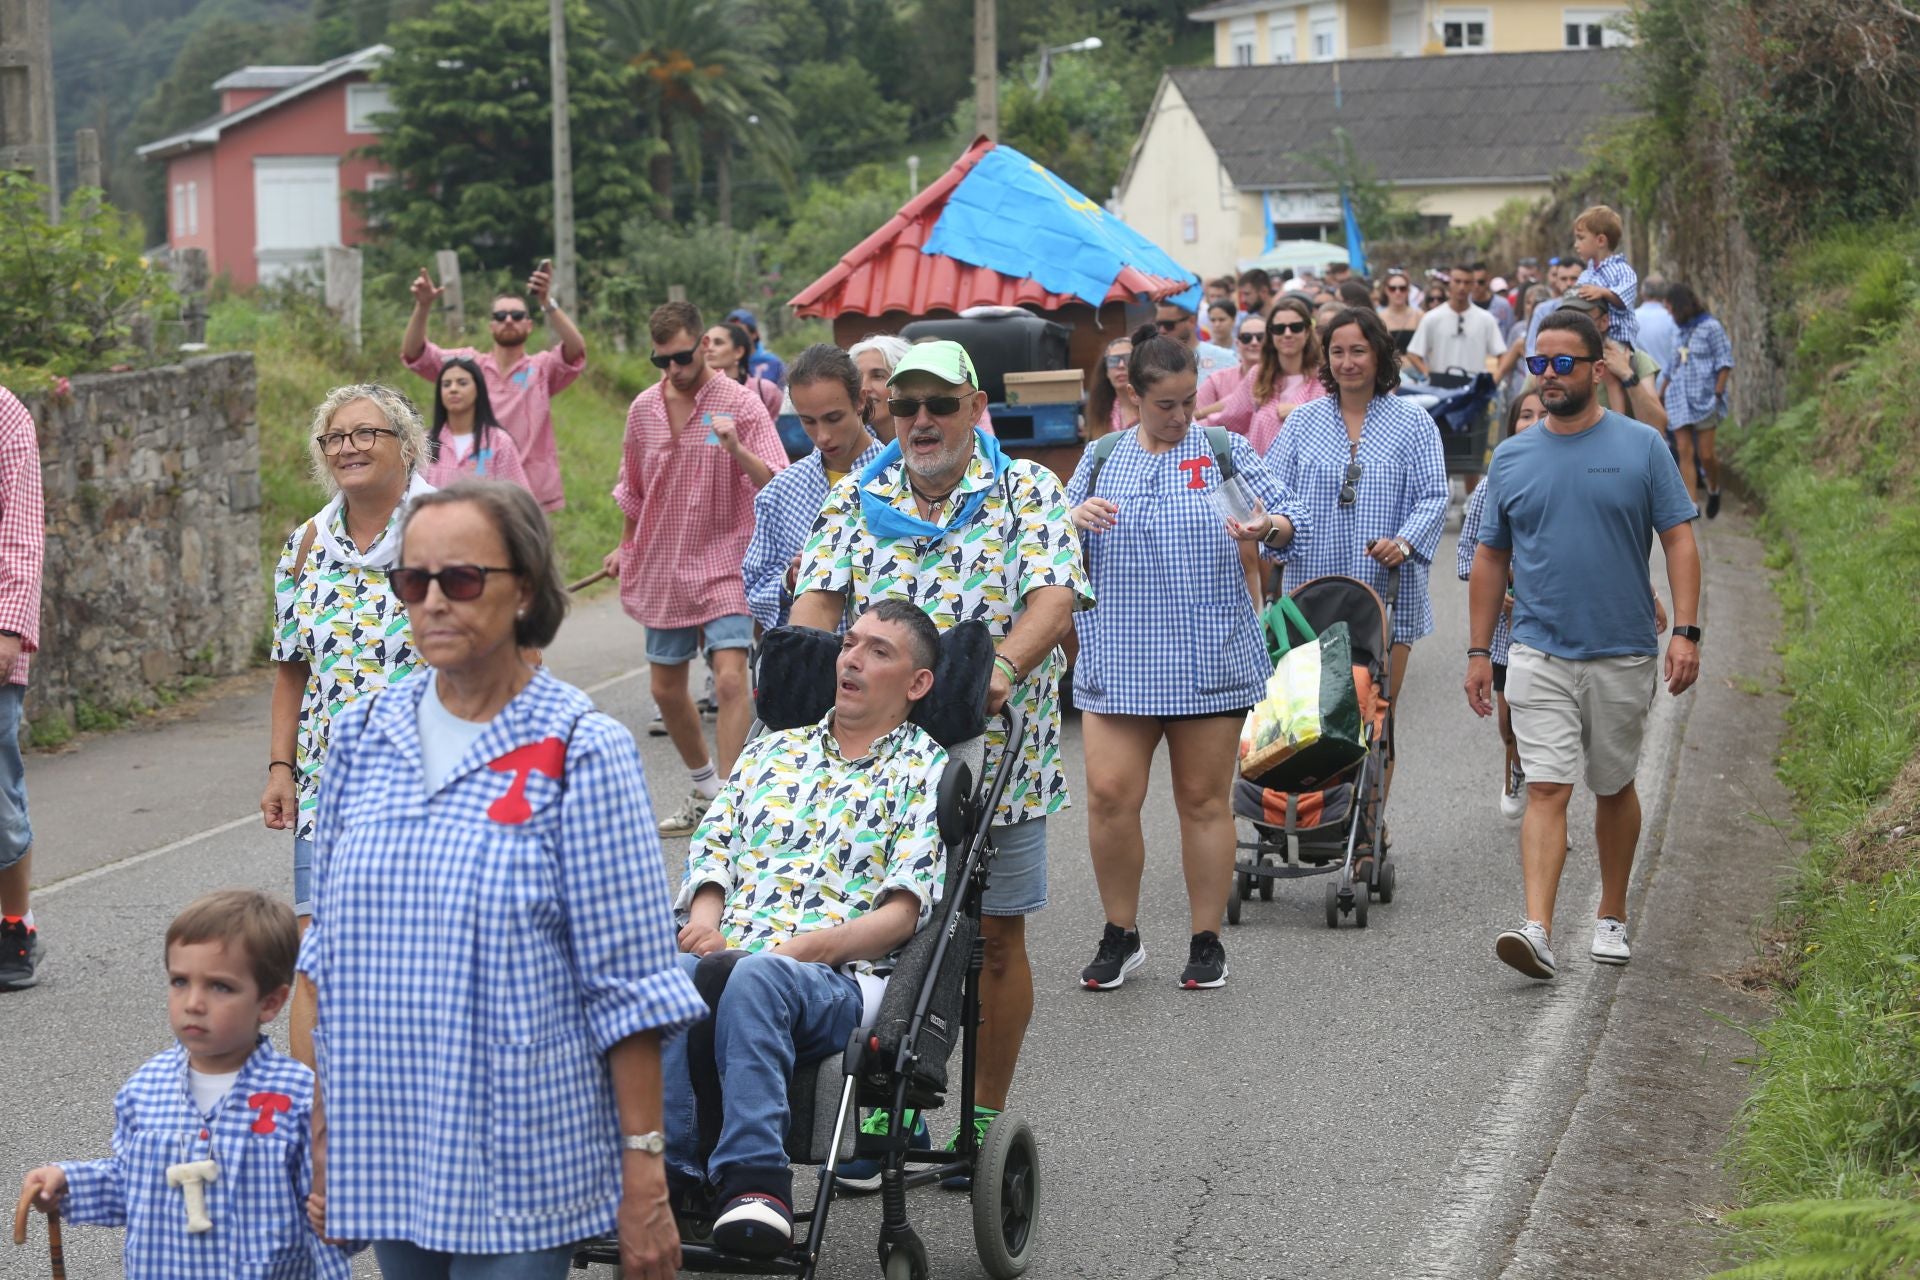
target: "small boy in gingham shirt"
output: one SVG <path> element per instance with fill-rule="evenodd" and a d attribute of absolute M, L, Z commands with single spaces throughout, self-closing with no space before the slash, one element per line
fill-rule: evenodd
<path fill-rule="evenodd" d="M 1596 205 L 1583 211 L 1574 221 L 1574 248 L 1586 264 L 1576 283 L 1576 290 L 1583 298 L 1605 304 L 1608 310 L 1607 336 L 1630 348 L 1635 347 L 1638 334 L 1637 302 L 1638 276 L 1619 249 L 1623 233 L 1623 221 L 1611 207 Z"/>
<path fill-rule="evenodd" d="M 312 1180 L 311 1126 L 315 1078 L 306 1066 L 276 1051 L 261 1032 L 277 1016 L 289 995 L 300 938 L 290 906 L 254 891 L 230 890 L 206 895 L 189 906 L 170 926 L 166 939 L 170 1023 L 177 1043 L 138 1068 L 116 1098 L 112 1157 L 42 1166 L 25 1175 L 23 1190 L 43 1212 L 57 1207 L 72 1223 L 126 1227 L 123 1270 L 128 1280 L 347 1280 L 352 1270 L 346 1251 L 322 1241 L 310 1226 L 307 1202 Z"/>

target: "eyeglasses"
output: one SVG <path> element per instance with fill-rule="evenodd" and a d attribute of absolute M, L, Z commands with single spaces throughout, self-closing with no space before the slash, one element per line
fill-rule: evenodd
<path fill-rule="evenodd" d="M 1529 372 L 1536 376 L 1544 375 L 1550 367 L 1556 375 L 1565 376 L 1572 372 L 1578 363 L 1587 362 L 1598 362 L 1599 357 L 1562 354 L 1551 356 L 1529 355 L 1523 360 Z"/>
<path fill-rule="evenodd" d="M 371 450 L 382 436 L 398 437 L 399 432 L 386 428 L 361 427 L 347 432 L 331 432 L 315 436 L 324 456 L 332 456 L 339 453 L 350 437 L 357 451 L 364 452 Z"/>
<path fill-rule="evenodd" d="M 1269 322 L 1268 333 L 1295 335 L 1305 333 L 1310 327 L 1310 322 L 1303 320 L 1291 322 Z"/>
<path fill-rule="evenodd" d="M 511 568 L 470 565 L 449 565 L 436 572 L 414 567 L 396 568 L 390 572 L 389 579 L 396 594 L 406 605 L 418 605 L 424 601 L 433 582 L 438 581 L 445 597 L 451 601 L 472 601 L 484 593 L 488 573 L 499 573 L 512 575 L 518 572 Z"/>
<path fill-rule="evenodd" d="M 1263 339 L 1264 333 L 1260 332 L 1249 331 L 1240 333 L 1237 340 L 1241 345 L 1259 345 Z"/>
<path fill-rule="evenodd" d="M 953 395 L 940 395 L 922 399 L 904 398 L 890 398 L 887 402 L 889 412 L 894 418 L 909 419 L 917 417 L 923 405 L 931 417 L 949 417 L 960 410 L 963 398 Z"/>
<path fill-rule="evenodd" d="M 529 318 L 529 312 L 524 309 L 501 309 L 492 311 L 491 316 L 494 322 L 523 321 Z"/>
<path fill-rule="evenodd" d="M 1363 465 L 1356 460 L 1351 461 L 1346 470 L 1343 484 L 1339 492 L 1338 502 L 1340 507 L 1352 507 L 1357 501 L 1357 486 L 1363 474 Z"/>
<path fill-rule="evenodd" d="M 1127 364 L 1130 357 L 1126 355 L 1109 354 L 1103 359 L 1107 368 L 1124 368 Z"/>
<path fill-rule="evenodd" d="M 651 354 L 649 358 L 652 364 L 657 368 L 664 371 L 671 365 L 688 366 L 695 360 L 696 350 L 690 349 L 685 351 L 664 355 L 657 352 Z"/>

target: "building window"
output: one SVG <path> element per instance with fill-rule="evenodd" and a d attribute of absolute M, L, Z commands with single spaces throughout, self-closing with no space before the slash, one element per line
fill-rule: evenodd
<path fill-rule="evenodd" d="M 382 172 L 369 174 L 366 179 L 366 190 L 369 196 L 393 184 L 395 180 L 395 174 Z M 368 228 L 380 228 L 387 225 L 387 219 L 370 209 L 366 221 Z"/>
<path fill-rule="evenodd" d="M 1491 48 L 1490 35 L 1490 10 L 1478 9 L 1442 9 L 1438 24 L 1443 48 L 1446 52 L 1486 52 Z"/>
<path fill-rule="evenodd" d="M 198 214 L 197 181 L 186 183 L 186 232 L 190 235 L 198 235 Z"/>
<path fill-rule="evenodd" d="M 1564 48 L 1572 49 L 1624 47 L 1632 42 L 1620 23 L 1628 11 L 1614 8 L 1584 8 L 1563 10 Z"/>
<path fill-rule="evenodd" d="M 1269 49 L 1271 61 L 1276 64 L 1290 64 L 1296 62 L 1297 50 L 1297 27 L 1294 18 L 1290 14 L 1284 18 L 1276 17 L 1269 21 Z"/>
<path fill-rule="evenodd" d="M 1231 66 L 1253 66 L 1255 61 L 1255 25 L 1252 18 L 1235 19 L 1229 29 L 1229 38 L 1231 53 Z"/>
<path fill-rule="evenodd" d="M 348 85 L 346 91 L 347 120 L 345 129 L 350 133 L 381 133 L 381 127 L 373 121 L 373 116 L 393 110 L 389 88 L 383 84 L 359 83 Z"/>
<path fill-rule="evenodd" d="M 1334 60 L 1338 55 L 1339 16 L 1334 5 L 1322 3 L 1314 5 L 1308 10 L 1310 59 L 1317 62 Z"/>
<path fill-rule="evenodd" d="M 176 183 L 173 187 L 172 195 L 173 201 L 173 233 L 176 238 L 186 235 L 185 195 L 186 191 L 185 185 Z"/>

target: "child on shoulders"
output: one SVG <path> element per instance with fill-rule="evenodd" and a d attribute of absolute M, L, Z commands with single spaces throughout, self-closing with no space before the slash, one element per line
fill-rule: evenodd
<path fill-rule="evenodd" d="M 1619 249 L 1623 234 L 1623 223 L 1619 215 L 1607 205 L 1596 205 L 1583 210 L 1574 223 L 1574 248 L 1587 264 L 1574 286 L 1582 298 L 1603 303 L 1607 308 L 1606 335 L 1632 349 L 1638 338 L 1637 312 L 1638 276 Z"/>

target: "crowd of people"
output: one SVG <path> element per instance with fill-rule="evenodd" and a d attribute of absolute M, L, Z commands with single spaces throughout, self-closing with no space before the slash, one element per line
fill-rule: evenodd
<path fill-rule="evenodd" d="M 1153 754 L 1167 742 L 1191 924 L 1180 989 L 1215 990 L 1229 979 L 1218 927 L 1234 877 L 1233 781 L 1241 726 L 1273 670 L 1257 614 L 1271 597 L 1328 574 L 1396 590 L 1390 700 L 1400 700 L 1413 648 L 1435 630 L 1428 578 L 1448 522 L 1449 480 L 1436 422 L 1402 386 L 1526 370 L 1508 394 L 1487 481 L 1471 493 L 1454 562 L 1471 595 L 1464 692 L 1474 713 L 1500 716 L 1502 815 L 1521 818 L 1524 920 L 1494 940 L 1497 957 L 1536 979 L 1556 973 L 1551 933 L 1572 787 L 1592 788 L 1603 890 L 1589 955 L 1627 962 L 1626 886 L 1640 825 L 1633 773 L 1656 684 L 1681 694 L 1697 674 L 1699 572 L 1689 471 L 1700 462 L 1711 517 L 1720 503 L 1713 439 L 1733 361 L 1725 332 L 1683 283 L 1639 282 L 1620 254 L 1618 217 L 1595 207 L 1573 226 L 1576 262 L 1518 264 L 1514 287 L 1473 261 L 1434 275 L 1223 277 L 1200 313 L 1172 302 L 1106 348 L 1086 405 L 1087 446 L 1069 479 L 1007 453 L 991 430 L 983 376 L 961 343 L 886 337 L 773 357 L 745 311 L 713 326 L 688 302 L 661 305 L 648 322 L 657 382 L 631 403 L 614 491 L 626 524 L 602 565 L 643 634 L 653 700 L 687 776 L 685 799 L 656 815 L 630 733 L 541 663 L 569 607 L 548 518 L 564 504 L 550 402 L 584 371 L 588 347 L 540 272 L 491 303 L 491 349 L 434 347 L 425 331 L 438 290 L 423 270 L 400 355 L 435 390 L 430 423 L 391 386 L 343 385 L 316 407 L 308 452 L 328 502 L 288 534 L 274 577 L 276 665 L 262 819 L 293 839 L 293 904 L 238 890 L 195 901 L 165 939 L 173 1046 L 138 1071 L 118 1098 L 113 1156 L 34 1169 L 24 1194 L 76 1221 L 126 1225 L 130 1274 L 346 1276 L 350 1250 L 369 1242 L 389 1278 L 561 1277 L 577 1241 L 617 1231 L 629 1276 L 666 1277 L 679 1265 L 675 1213 L 704 1215 L 720 1248 L 767 1257 L 793 1241 L 793 1188 L 783 1144 L 788 1078 L 871 1018 L 894 956 L 939 904 L 946 872 L 932 807 L 946 753 L 909 717 L 931 688 L 941 633 L 984 622 L 994 644 L 987 708 L 1018 707 L 1028 730 L 992 820 L 972 1127 L 981 1136 L 1006 1104 L 1035 1002 L 1026 921 L 1048 903 L 1049 820 L 1071 803 L 1063 747 L 1067 694 L 1082 712 L 1090 856 L 1106 922 L 1079 983 L 1110 992 L 1142 969 L 1143 806 Z M 782 624 L 841 635 L 832 710 L 817 723 L 751 740 L 750 651 Z M 30 831 L 17 752 L 0 756 L 0 986 L 31 983 L 40 945 L 25 895 Z M 0 747 L 9 750 L 37 620 L 37 559 L 0 579 Z M 0 395 L 0 533 L 40 520 L 16 400 Z M 726 1080 L 724 1114 L 706 1125 L 688 1057 L 693 1027 Z M 712 1008 L 691 980 L 703 957 L 744 952 Z M 1659 665 L 1666 613 L 1646 570 L 1655 537 L 1666 553 L 1675 628 Z M 710 743 L 688 678 L 696 654 L 711 670 L 716 716 Z M 791 465 L 774 423 L 787 400 L 814 449 Z M 690 838 L 678 893 L 668 884 L 661 837 Z M 275 1052 L 262 1030 L 290 1005 L 291 1055 Z M 999 719 L 987 731 L 988 769 L 1008 751 Z M 925 1118 L 908 1114 L 910 1145 L 932 1145 Z M 856 1163 L 843 1171 L 849 1190 L 879 1184 Z M 526 351 L 537 314 L 555 342 Z"/>

